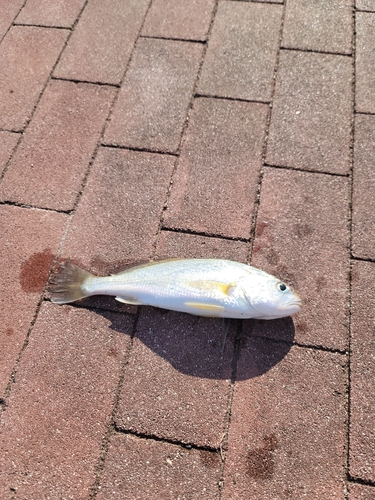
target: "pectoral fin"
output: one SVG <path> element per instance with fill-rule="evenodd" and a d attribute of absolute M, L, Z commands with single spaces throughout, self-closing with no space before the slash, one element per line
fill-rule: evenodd
<path fill-rule="evenodd" d="M 131 297 L 115 297 L 116 300 L 122 303 L 133 305 L 142 305 L 142 303 L 136 299 Z"/>
<path fill-rule="evenodd" d="M 202 280 L 198 280 L 196 281 L 192 281 L 188 282 L 188 286 L 202 290 L 217 292 L 220 292 L 226 295 L 229 295 L 230 289 L 236 286 L 236 283 L 224 283 L 216 281 Z"/>

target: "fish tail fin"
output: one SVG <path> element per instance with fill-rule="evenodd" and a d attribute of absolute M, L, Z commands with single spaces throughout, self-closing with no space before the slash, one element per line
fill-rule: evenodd
<path fill-rule="evenodd" d="M 62 304 L 73 302 L 81 299 L 90 295 L 90 294 L 85 291 L 84 285 L 87 280 L 94 277 L 92 274 L 82 269 L 69 261 L 66 261 L 61 264 L 56 274 L 51 279 L 49 283 L 48 290 L 50 294 L 50 298 L 53 303 Z"/>

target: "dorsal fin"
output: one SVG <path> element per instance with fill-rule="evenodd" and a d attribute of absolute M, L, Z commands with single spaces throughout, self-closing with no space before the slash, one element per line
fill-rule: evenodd
<path fill-rule="evenodd" d="M 172 261 L 185 260 L 181 258 L 168 258 L 170 259 L 156 260 L 150 260 L 145 262 L 141 262 L 134 265 L 130 264 L 128 266 L 117 272 L 110 275 L 116 275 L 126 273 L 135 270 L 152 266 L 158 264 Z"/>

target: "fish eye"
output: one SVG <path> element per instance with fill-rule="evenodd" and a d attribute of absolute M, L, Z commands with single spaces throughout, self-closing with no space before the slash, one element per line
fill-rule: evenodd
<path fill-rule="evenodd" d="M 285 292 L 287 290 L 287 286 L 283 283 L 279 283 L 278 285 L 278 289 L 282 292 Z"/>

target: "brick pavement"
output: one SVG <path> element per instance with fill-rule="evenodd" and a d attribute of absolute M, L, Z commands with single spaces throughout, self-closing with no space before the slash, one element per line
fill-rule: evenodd
<path fill-rule="evenodd" d="M 375 498 L 375 342 L 374 338 L 375 224 L 374 181 L 375 141 L 375 0 L 266 0 L 262 1 L 210 0 L 135 0 L 0 1 L 0 272 L 1 325 L 0 330 L 0 499 L 244 499 L 318 499 L 369 500 Z M 107 274 L 137 261 L 178 256 L 227 258 L 253 264 L 290 282 L 303 297 L 304 307 L 296 317 L 270 321 L 232 321 L 224 354 L 220 353 L 221 321 L 121 303 L 107 297 L 88 298 L 75 305 L 60 306 L 50 303 L 46 286 L 57 261 L 68 258 L 97 274 Z"/>

